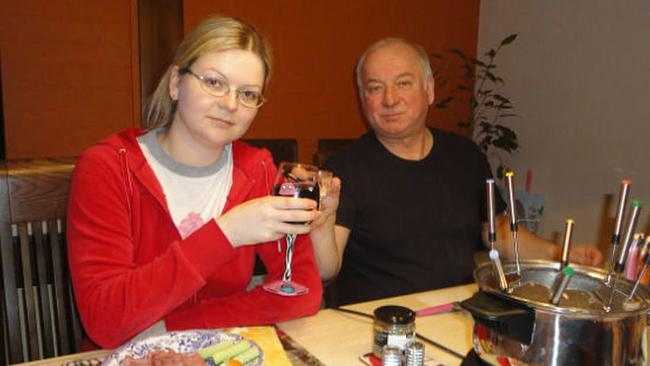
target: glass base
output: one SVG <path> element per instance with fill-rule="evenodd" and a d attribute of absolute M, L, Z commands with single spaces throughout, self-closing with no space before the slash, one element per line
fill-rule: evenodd
<path fill-rule="evenodd" d="M 306 287 L 293 281 L 285 281 L 279 280 L 263 285 L 263 289 L 267 291 L 278 295 L 285 296 L 298 296 L 307 294 L 310 290 Z"/>

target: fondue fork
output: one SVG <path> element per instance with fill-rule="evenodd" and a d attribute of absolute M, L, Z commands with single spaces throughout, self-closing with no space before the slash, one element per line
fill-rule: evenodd
<path fill-rule="evenodd" d="M 646 255 L 650 254 L 649 252 L 648 254 L 648 249 L 650 245 L 650 234 L 646 236 L 645 239 L 644 243 L 640 251 L 640 257 L 642 260 L 644 259 Z"/>
<path fill-rule="evenodd" d="M 522 275 L 521 274 L 519 255 L 518 230 L 516 216 L 516 208 L 514 196 L 514 189 L 513 178 L 514 174 L 511 170 L 505 173 L 506 178 L 508 191 L 509 205 L 510 227 L 512 235 L 515 254 L 516 270 L 518 275 Z"/>
<path fill-rule="evenodd" d="M 562 269 L 557 285 L 555 287 L 554 291 L 550 300 L 550 303 L 554 305 L 558 305 L 566 288 L 567 288 L 571 278 L 574 274 L 573 267 L 567 266 Z"/>
<path fill-rule="evenodd" d="M 614 272 L 616 273 L 613 285 L 612 285 L 608 302 L 605 308 L 605 311 L 610 312 L 615 289 L 620 276 L 624 269 L 626 261 L 628 249 L 629 249 L 638 221 L 640 209 L 642 208 L 642 203 L 638 200 L 632 200 L 632 211 L 621 250 L 620 250 L 618 258 L 614 266 Z"/>
<path fill-rule="evenodd" d="M 574 220 L 569 218 L 566 222 L 564 239 L 562 249 L 560 263 L 560 271 L 567 267 L 569 262 L 569 253 L 571 242 Z"/>
<path fill-rule="evenodd" d="M 504 292 L 510 292 L 509 286 L 506 277 L 501 261 L 499 257 L 499 253 L 497 249 L 493 249 L 489 251 L 489 256 L 493 263 L 495 268 L 500 289 Z"/>
<path fill-rule="evenodd" d="M 625 179 L 621 181 L 619 196 L 619 201 L 618 201 L 616 218 L 614 231 L 611 242 L 611 250 L 606 285 L 610 285 L 611 283 L 612 272 L 615 264 L 616 250 L 619 243 L 623 224 L 625 209 L 630 191 L 631 180 Z"/>
<path fill-rule="evenodd" d="M 500 289 L 505 292 L 509 291 L 509 286 L 506 277 L 498 252 L 495 247 L 496 241 L 496 230 L 494 206 L 494 187 L 495 183 L 494 179 L 487 179 L 486 183 L 488 202 L 487 206 L 489 226 L 488 239 L 491 249 L 489 253 L 489 256 L 493 263 Z"/>
<path fill-rule="evenodd" d="M 449 303 L 428 307 L 424 308 L 416 311 L 416 317 L 420 317 L 439 314 L 444 313 L 457 311 L 461 311 L 464 309 L 460 306 L 460 302 L 457 301 Z"/>
<path fill-rule="evenodd" d="M 488 241 L 490 245 L 490 249 L 493 250 L 495 249 L 496 237 L 495 211 L 494 204 L 494 195 L 495 179 L 487 179 L 486 183 L 488 203 L 487 207 L 488 213 L 489 230 L 488 235 Z"/>
<path fill-rule="evenodd" d="M 628 301 L 632 300 L 633 297 L 647 269 L 650 264 L 650 255 L 646 255 L 643 259 L 644 263 L 640 272 L 635 282 L 635 284 L 629 295 L 627 299 Z M 648 236 L 645 241 L 641 253 L 646 250 L 650 242 L 650 236 Z"/>

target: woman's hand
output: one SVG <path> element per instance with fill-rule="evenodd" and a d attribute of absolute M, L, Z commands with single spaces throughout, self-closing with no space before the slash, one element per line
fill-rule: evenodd
<path fill-rule="evenodd" d="M 304 234 L 310 231 L 310 226 L 304 223 L 314 221 L 320 215 L 316 210 L 317 203 L 311 199 L 273 196 L 265 196 L 245 202 L 233 208 L 218 218 L 216 222 L 234 247 L 267 242 L 279 239 L 289 233 L 298 234 Z"/>

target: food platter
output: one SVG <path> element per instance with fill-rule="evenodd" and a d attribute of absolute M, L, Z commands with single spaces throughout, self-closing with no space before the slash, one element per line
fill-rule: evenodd
<path fill-rule="evenodd" d="M 135 359 L 145 359 L 151 351 L 162 350 L 172 350 L 179 353 L 189 353 L 194 352 L 212 345 L 219 344 L 225 342 L 237 342 L 243 340 L 241 336 L 234 334 L 219 331 L 201 330 L 192 330 L 188 331 L 170 332 L 161 335 L 151 337 L 137 341 L 128 342 L 113 352 L 103 361 L 102 366 L 123 366 L 123 360 L 127 357 L 131 357 Z M 249 344 L 259 350 L 259 357 L 252 361 L 245 366 L 261 366 L 263 363 L 263 355 L 262 351 L 257 344 L 248 340 Z M 215 365 L 209 358 L 206 361 L 208 365 Z"/>

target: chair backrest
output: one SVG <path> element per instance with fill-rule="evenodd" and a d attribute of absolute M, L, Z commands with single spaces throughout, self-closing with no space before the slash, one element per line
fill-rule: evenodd
<path fill-rule="evenodd" d="M 314 165 L 318 166 L 322 166 L 327 160 L 330 157 L 337 151 L 341 148 L 346 146 L 350 144 L 357 139 L 318 139 L 318 149 L 314 156 Z"/>
<path fill-rule="evenodd" d="M 298 160 L 298 147 L 296 139 L 243 139 L 243 141 L 254 146 L 268 149 L 272 153 L 274 162 L 277 166 L 280 162 L 284 161 L 293 162 Z"/>
<path fill-rule="evenodd" d="M 65 240 L 65 216 L 70 178 L 75 162 L 74 158 L 54 158 L 50 159 L 16 160 L 2 161 L 0 168 L 0 260 L 2 266 L 2 338 L 6 353 L 0 364 L 22 362 L 71 353 L 79 351 L 83 331 L 77 314 L 69 276 Z"/>

